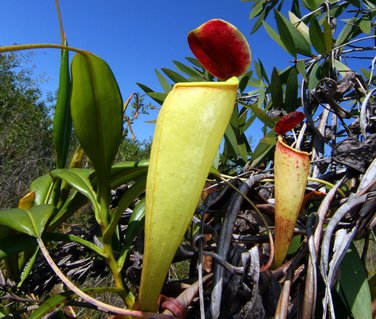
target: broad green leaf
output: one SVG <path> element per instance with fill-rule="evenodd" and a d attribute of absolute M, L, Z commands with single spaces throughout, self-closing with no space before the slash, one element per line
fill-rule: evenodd
<path fill-rule="evenodd" d="M 301 11 L 300 8 L 300 0 L 293 0 L 293 2 L 291 8 L 291 12 L 295 14 L 294 15 L 298 17 L 302 17 Z"/>
<path fill-rule="evenodd" d="M 275 17 L 280 35 L 282 41 L 290 53 L 296 58 L 297 53 L 304 54 L 302 55 L 312 56 L 310 45 L 304 37 L 290 21 L 279 12 L 280 11 L 274 10 Z"/>
<path fill-rule="evenodd" d="M 159 71 L 155 69 L 155 72 L 162 87 L 166 94 L 167 93 L 170 91 L 171 91 L 172 87 L 171 86 L 168 82 Z"/>
<path fill-rule="evenodd" d="M 286 85 L 285 98 L 285 109 L 288 113 L 291 112 L 295 111 L 299 105 L 298 102 L 298 79 L 297 77 L 298 73 L 296 69 L 292 68 L 289 74 Z"/>
<path fill-rule="evenodd" d="M 307 81 L 307 77 L 304 61 L 299 61 L 296 63 L 296 67 L 299 73 L 303 78 L 306 82 Z"/>
<path fill-rule="evenodd" d="M 65 292 L 67 293 L 58 294 L 53 296 L 49 298 L 43 303 L 35 310 L 29 315 L 29 319 L 38 319 L 45 318 L 45 315 L 56 309 L 61 309 L 64 305 L 70 301 L 73 294 L 72 292 Z"/>
<path fill-rule="evenodd" d="M 364 15 L 359 22 L 359 26 L 363 33 L 368 34 L 370 34 L 372 29 L 372 25 L 370 19 L 367 15 Z"/>
<path fill-rule="evenodd" d="M 34 206 L 28 210 L 24 210 L 17 208 L 2 210 L 0 210 L 0 225 L 34 237 L 40 237 L 40 236 L 44 229 L 55 208 L 54 206 L 50 205 L 42 204 L 44 205 Z"/>
<path fill-rule="evenodd" d="M 24 251 L 20 254 L 18 258 L 19 264 L 21 271 L 20 279 L 17 285 L 18 288 L 22 286 L 25 281 L 29 276 L 31 272 L 39 254 L 39 245 L 38 247 L 36 240 L 35 242 L 35 246 L 30 248 L 30 249 Z"/>
<path fill-rule="evenodd" d="M 302 0 L 302 1 L 304 5 L 308 10 L 312 11 L 318 8 L 319 4 L 321 4 L 321 3 L 314 0 Z"/>
<path fill-rule="evenodd" d="M 56 168 L 64 168 L 68 154 L 72 130 L 72 121 L 70 109 L 70 85 L 71 87 L 69 69 L 69 50 L 62 50 L 61 53 L 60 72 L 59 77 L 59 86 L 53 122 L 53 137 L 56 153 Z"/>
<path fill-rule="evenodd" d="M 29 319 L 39 319 L 46 318 L 45 315 L 54 310 L 62 308 L 66 304 L 70 302 L 73 299 L 77 297 L 72 291 L 64 292 L 63 293 L 54 295 L 46 300 L 36 309 L 29 315 Z M 82 290 L 87 294 L 91 294 L 106 293 L 110 292 L 111 293 L 119 293 L 119 289 L 106 287 L 102 288 L 103 287 L 97 287 L 95 288 L 83 288 Z"/>
<path fill-rule="evenodd" d="M 128 252 L 133 242 L 137 235 L 141 232 L 144 227 L 145 207 L 145 198 L 142 198 L 137 204 L 134 209 L 129 221 L 126 234 L 123 248 L 118 261 L 119 268 L 122 269 L 125 261 L 127 257 Z"/>
<path fill-rule="evenodd" d="M 150 92 L 146 94 L 158 103 L 161 104 L 163 104 L 164 101 L 167 96 L 167 94 L 162 92 Z"/>
<path fill-rule="evenodd" d="M 250 34 L 252 34 L 256 32 L 260 27 L 263 23 L 266 17 L 266 12 L 264 9 L 259 15 L 252 28 Z"/>
<path fill-rule="evenodd" d="M 279 33 L 280 38 L 283 44 L 285 49 L 294 57 L 296 58 L 297 56 L 297 51 L 291 34 L 290 33 L 288 28 L 282 16 L 279 12 L 275 11 L 275 18 L 277 25 Z"/>
<path fill-rule="evenodd" d="M 245 90 L 248 85 L 248 83 L 252 74 L 252 71 L 247 72 L 241 79 L 240 79 L 238 87 L 240 92 L 243 92 Z"/>
<path fill-rule="evenodd" d="M 19 253 L 28 249 L 32 247 L 36 246 L 36 241 L 34 237 L 29 237 L 31 236 L 20 234 L 16 234 L 18 235 L 13 235 L 3 238 L 0 239 L 0 259 L 8 258 L 9 257 Z"/>
<path fill-rule="evenodd" d="M 326 48 L 325 43 L 324 34 L 322 31 L 318 21 L 317 20 L 314 16 L 312 16 L 309 29 L 309 33 L 312 45 L 319 54 L 324 55 L 326 54 Z"/>
<path fill-rule="evenodd" d="M 341 267 L 340 290 L 346 302 L 345 302 L 350 308 L 355 319 L 372 319 L 372 301 L 366 273 L 363 265 L 354 245 L 352 244 L 348 250 L 342 262 Z"/>
<path fill-rule="evenodd" d="M 200 69 L 204 69 L 203 68 L 201 64 L 196 58 L 192 57 L 186 57 L 185 59 L 187 60 L 193 65 Z"/>
<path fill-rule="evenodd" d="M 230 152 L 227 156 L 229 158 L 233 157 L 236 161 L 240 157 L 244 163 L 247 161 L 247 141 L 245 135 L 240 131 L 239 126 L 238 112 L 238 108 L 236 107 L 233 112 L 231 117 L 230 122 L 226 129 L 225 136 L 225 142 L 229 148 Z"/>
<path fill-rule="evenodd" d="M 261 163 L 272 149 L 275 147 L 276 143 L 276 135 L 274 129 L 268 133 L 261 139 L 253 152 L 250 160 L 251 164 L 251 167 L 254 167 Z"/>
<path fill-rule="evenodd" d="M 121 162 L 116 164 L 112 166 L 111 173 L 111 188 L 116 188 L 123 184 L 129 183 L 129 182 L 137 180 L 147 175 L 149 160 L 137 162 Z"/>
<path fill-rule="evenodd" d="M 335 59 L 334 60 L 334 66 L 337 72 L 339 72 L 342 76 L 346 75 L 350 70 L 351 72 L 351 70 L 348 66 L 341 62 Z"/>
<path fill-rule="evenodd" d="M 125 174 L 129 171 L 136 168 L 148 168 L 149 164 L 149 160 L 142 160 L 140 161 L 127 161 L 119 162 L 113 165 L 111 169 L 111 177 L 113 178 L 118 175 L 126 173 Z"/>
<path fill-rule="evenodd" d="M 270 87 L 272 100 L 273 104 L 273 108 L 278 109 L 283 109 L 283 92 L 282 85 L 280 77 L 276 68 L 274 67 L 272 72 L 271 83 Z"/>
<path fill-rule="evenodd" d="M 368 69 L 362 68 L 360 68 L 360 70 L 362 74 L 366 79 L 370 79 L 371 75 L 371 73 Z M 374 79 L 371 81 L 374 81 L 375 77 L 376 76 L 372 75 L 372 79 Z"/>
<path fill-rule="evenodd" d="M 257 75 L 259 76 L 260 80 L 264 79 L 266 82 L 267 83 L 269 84 L 269 79 L 263 64 L 261 60 L 259 58 L 257 62 L 256 60 L 254 63 Z M 260 82 L 261 86 L 265 86 L 264 82 L 262 81 Z"/>
<path fill-rule="evenodd" d="M 311 91 L 316 88 L 320 80 L 327 76 L 329 71 L 330 65 L 327 61 L 326 61 L 321 64 L 320 64 L 316 62 L 315 63 L 310 72 L 308 76 L 309 78 L 308 88 L 310 92 Z"/>
<path fill-rule="evenodd" d="M 356 25 L 357 18 L 352 18 L 346 21 L 345 20 L 345 25 L 342 29 L 336 41 L 335 42 L 335 46 L 343 45 L 351 39 L 359 34 L 360 34 L 360 30 Z"/>
<path fill-rule="evenodd" d="M 49 230 L 53 230 L 75 213 L 88 202 L 88 198 L 84 195 L 76 190 L 72 190 L 69 194 L 68 198 L 64 201 L 64 204 L 60 207 L 58 211 L 49 224 L 48 229 Z"/>
<path fill-rule="evenodd" d="M 109 196 L 107 186 L 111 165 L 116 155 L 122 138 L 123 120 L 123 109 L 122 98 L 115 78 L 107 63 L 98 57 L 88 53 L 86 54 L 76 54 L 72 62 L 72 80 L 71 109 L 76 135 L 85 152 L 93 163 L 99 183 L 99 187 L 104 191 L 100 195 Z"/>
<path fill-rule="evenodd" d="M 155 92 L 151 89 L 145 85 L 137 82 L 135 83 L 149 96 L 155 101 L 159 104 L 162 104 L 164 100 L 167 95 L 166 93 L 162 93 L 162 92 L 159 93 Z"/>
<path fill-rule="evenodd" d="M 302 243 L 301 238 L 303 236 L 299 235 L 295 235 L 291 240 L 289 248 L 287 254 L 293 254 L 297 252 L 300 247 Z"/>
<path fill-rule="evenodd" d="M 263 9 L 264 5 L 266 1 L 267 0 L 260 0 L 255 3 L 249 15 L 249 19 L 252 19 L 258 15 Z"/>
<path fill-rule="evenodd" d="M 309 30 L 308 26 L 296 16 L 293 12 L 289 11 L 288 14 L 290 22 L 295 26 L 305 39 L 308 43 L 310 43 Z"/>
<path fill-rule="evenodd" d="M 202 75 L 199 71 L 194 68 L 188 66 L 178 61 L 173 61 L 173 62 L 179 70 L 185 73 L 193 78 L 202 79 Z"/>
<path fill-rule="evenodd" d="M 91 183 L 89 177 L 93 172 L 93 170 L 87 169 L 75 168 L 70 169 L 56 169 L 50 172 L 51 176 L 55 178 L 59 178 L 65 181 L 75 189 L 89 199 L 94 208 L 94 212 L 95 212 L 98 223 L 100 223 L 101 218 L 98 214 L 99 210 L 100 211 L 98 202 L 97 201 L 97 196 Z"/>
<path fill-rule="evenodd" d="M 326 18 L 323 23 L 324 31 L 324 37 L 325 47 L 326 53 L 330 53 L 332 51 L 333 47 L 333 36 L 332 31 L 330 25 L 327 20 Z"/>
<path fill-rule="evenodd" d="M 265 30 L 272 39 L 281 47 L 289 53 L 291 53 L 290 52 L 286 46 L 285 46 L 283 41 L 281 39 L 280 35 L 265 21 L 261 22 L 263 23 Z"/>
<path fill-rule="evenodd" d="M 46 203 L 47 203 L 47 197 L 53 186 L 53 180 L 49 174 L 46 174 L 36 179 L 31 183 L 30 187 L 30 191 L 35 193 L 34 205 L 40 205 Z"/>
<path fill-rule="evenodd" d="M 170 79 L 176 83 L 181 82 L 187 82 L 188 80 L 184 77 L 178 73 L 174 71 L 167 68 L 162 68 L 162 70 Z"/>
<path fill-rule="evenodd" d="M 143 227 L 143 221 L 145 214 L 145 198 L 144 198 L 139 201 L 139 202 L 134 209 L 130 219 L 128 225 L 125 241 L 125 246 L 130 246 L 136 237 Z"/>

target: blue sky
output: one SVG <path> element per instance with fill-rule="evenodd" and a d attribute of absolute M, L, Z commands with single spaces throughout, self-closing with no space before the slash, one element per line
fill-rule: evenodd
<path fill-rule="evenodd" d="M 134 91 L 142 92 L 135 83 L 140 82 L 156 90 L 160 89 L 154 70 L 163 67 L 174 68 L 172 60 L 183 61 L 186 56 L 192 56 L 186 40 L 187 33 L 209 19 L 216 18 L 225 19 L 239 28 L 249 40 L 254 60 L 260 57 L 266 64 L 268 71 L 278 60 L 281 68 L 288 66 L 289 56 L 268 37 L 261 27 L 256 34 L 249 36 L 252 24 L 248 17 L 253 3 L 236 0 L 200 0 L 178 1 L 167 0 L 153 1 L 141 0 L 133 1 L 109 0 L 105 1 L 73 0 L 60 0 L 60 4 L 65 31 L 70 45 L 79 48 L 89 50 L 104 59 L 111 67 L 118 81 L 124 100 Z M 0 45 L 31 43 L 60 43 L 60 36 L 54 0 L 14 0 L 0 2 Z M 59 50 L 42 49 L 35 51 L 34 63 L 36 73 L 43 73 L 48 80 L 43 86 L 44 92 L 54 92 L 58 86 Z M 153 113 L 148 117 L 141 117 L 134 127 L 137 138 L 142 139 L 150 137 L 153 133 L 154 126 L 143 121 L 155 119 L 157 114 Z"/>

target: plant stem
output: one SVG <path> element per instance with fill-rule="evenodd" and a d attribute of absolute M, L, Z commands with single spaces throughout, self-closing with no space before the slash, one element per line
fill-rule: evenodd
<path fill-rule="evenodd" d="M 62 44 L 66 44 L 66 37 L 63 26 L 61 12 L 58 0 L 55 0 L 56 10 L 57 8 L 58 19 L 60 31 L 61 36 Z"/>
<path fill-rule="evenodd" d="M 104 256 L 112 274 L 114 281 L 115 287 L 119 289 L 119 294 L 128 308 L 132 308 L 134 304 L 135 299 L 132 293 L 125 287 L 123 279 L 121 273 L 121 269 L 118 264 L 114 256 L 112 244 L 112 237 L 103 236 L 103 248 Z M 98 187 L 98 199 L 100 202 L 100 207 L 101 211 L 99 215 L 102 220 L 102 234 L 104 234 L 108 226 L 109 208 L 109 200 L 110 196 L 106 192 L 107 187 L 102 188 Z"/>
<path fill-rule="evenodd" d="M 64 45 L 56 44 L 23 44 L 19 45 L 0 46 L 0 53 L 16 51 L 24 50 L 43 49 L 47 48 L 58 49 L 62 49 L 77 52 L 77 53 L 88 54 L 89 52 L 90 51 L 83 50 L 76 48 Z"/>

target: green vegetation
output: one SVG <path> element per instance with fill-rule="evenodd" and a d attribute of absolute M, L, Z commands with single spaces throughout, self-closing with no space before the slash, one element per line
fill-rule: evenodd
<path fill-rule="evenodd" d="M 17 205 L 18 199 L 24 195 L 32 180 L 42 175 L 52 168 L 54 153 L 52 141 L 51 121 L 47 104 L 41 100 L 41 94 L 38 83 L 32 77 L 32 71 L 24 66 L 31 57 L 26 55 L 22 56 L 13 54 L 0 54 L 0 170 L 1 174 L 0 183 L 0 207 L 11 207 Z"/>

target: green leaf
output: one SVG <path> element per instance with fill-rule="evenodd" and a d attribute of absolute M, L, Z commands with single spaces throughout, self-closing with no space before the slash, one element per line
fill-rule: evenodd
<path fill-rule="evenodd" d="M 125 238 L 124 245 L 122 251 L 118 260 L 119 269 L 123 268 L 128 252 L 134 240 L 144 227 L 145 209 L 145 198 L 142 198 L 137 204 L 134 209 L 129 221 Z"/>
<path fill-rule="evenodd" d="M 109 191 L 107 185 L 112 162 L 115 157 L 122 138 L 123 118 L 123 111 L 122 98 L 117 83 L 113 74 L 107 63 L 98 57 L 88 53 L 86 54 L 76 54 L 72 62 L 72 80 L 71 111 L 77 137 L 85 152 L 93 163 L 99 182 L 98 186 L 102 189 L 100 196 L 109 196 Z"/>
<path fill-rule="evenodd" d="M 284 21 L 283 17 L 279 12 L 275 11 L 275 18 L 277 25 L 279 33 L 280 38 L 283 44 L 286 49 L 292 56 L 296 58 L 297 56 L 297 51 L 293 39 L 285 22 Z"/>
<path fill-rule="evenodd" d="M 28 210 L 24 210 L 17 208 L 2 210 L 0 210 L 0 225 L 34 237 L 39 237 L 43 231 L 50 217 L 54 211 L 55 207 L 51 205 L 47 205 L 43 205 L 35 206 Z"/>
<path fill-rule="evenodd" d="M 264 123 L 262 124 L 264 124 L 270 128 L 274 128 L 275 124 L 275 121 L 264 111 L 260 108 L 258 106 L 255 102 L 255 104 L 250 104 L 240 103 L 240 102 L 238 103 L 246 107 L 251 110 L 256 117 Z"/>
<path fill-rule="evenodd" d="M 84 195 L 80 193 L 76 190 L 72 190 L 69 194 L 68 198 L 65 200 L 63 205 L 62 206 L 53 218 L 49 224 L 48 230 L 49 229 L 50 230 L 54 229 L 60 225 L 70 217 L 71 215 L 75 213 L 88 202 L 88 199 Z"/>
<path fill-rule="evenodd" d="M 292 68 L 289 74 L 286 85 L 285 100 L 285 109 L 288 113 L 296 110 L 298 106 L 298 79 L 297 77 L 298 73 L 296 69 Z"/>
<path fill-rule="evenodd" d="M 0 259 L 8 258 L 9 257 L 19 253 L 37 245 L 34 237 L 31 237 L 27 235 L 16 234 L 18 235 L 13 235 L 3 238 L 0 239 Z"/>
<path fill-rule="evenodd" d="M 326 48 L 325 43 L 324 34 L 322 31 L 318 21 L 317 20 L 314 16 L 312 16 L 309 28 L 309 33 L 312 45 L 319 54 L 324 55 L 326 54 Z"/>
<path fill-rule="evenodd" d="M 299 235 L 295 235 L 297 236 L 293 236 L 293 238 L 291 240 L 289 248 L 287 254 L 293 254 L 297 252 L 300 247 L 302 243 L 301 237 L 303 236 Z"/>
<path fill-rule="evenodd" d="M 196 58 L 192 57 L 186 57 L 186 61 L 187 60 L 193 65 L 200 69 L 204 69 L 203 68 L 201 64 Z"/>
<path fill-rule="evenodd" d="M 263 23 L 265 30 L 272 39 L 281 47 L 289 53 L 291 53 L 290 52 L 284 44 L 280 37 L 279 33 L 278 33 L 265 21 L 263 21 Z"/>
<path fill-rule="evenodd" d="M 170 91 L 171 91 L 172 87 L 171 86 L 168 82 L 158 70 L 155 70 L 155 72 L 162 87 L 166 94 L 167 93 Z"/>
<path fill-rule="evenodd" d="M 249 15 L 249 19 L 252 19 L 258 15 L 263 9 L 264 5 L 266 1 L 267 0 L 260 0 L 255 3 Z"/>
<path fill-rule="evenodd" d="M 60 294 L 57 294 L 49 298 L 29 315 L 29 319 L 39 319 L 46 318 L 45 315 L 57 308 L 61 308 L 68 303 L 73 299 L 78 296 L 71 291 L 67 291 L 69 292 L 64 292 Z M 86 293 L 89 294 L 108 293 L 106 292 L 113 293 L 119 293 L 119 289 L 106 287 L 102 288 L 103 287 L 97 287 L 95 288 L 85 288 L 81 289 Z"/>
<path fill-rule="evenodd" d="M 158 103 L 161 104 L 163 104 L 164 101 L 167 96 L 167 94 L 162 92 L 150 92 L 146 94 Z"/>
<path fill-rule="evenodd" d="M 179 70 L 185 73 L 193 78 L 202 79 L 203 75 L 199 71 L 194 68 L 188 66 L 178 61 L 173 61 L 173 62 Z"/>
<path fill-rule="evenodd" d="M 355 319 L 372 319 L 372 301 L 366 273 L 363 265 L 354 245 L 352 244 L 348 250 L 342 262 L 341 267 L 340 290 L 342 292 L 341 296 L 345 299 L 345 303 L 349 306 Z"/>
<path fill-rule="evenodd" d="M 252 154 L 250 161 L 251 163 L 251 167 L 254 167 L 263 162 L 263 161 L 270 151 L 275 147 L 276 143 L 276 135 L 274 129 L 269 132 L 260 140 L 253 153 Z"/>
<path fill-rule="evenodd" d="M 310 45 L 304 37 L 290 21 L 279 12 L 280 11 L 274 10 L 275 17 L 280 35 L 282 41 L 290 54 L 296 57 L 298 53 L 309 56 L 312 56 Z"/>
<path fill-rule="evenodd" d="M 270 82 L 265 69 L 261 60 L 259 58 L 257 62 L 256 60 L 254 63 L 256 71 L 257 74 L 261 81 L 263 78 L 269 85 L 269 81 Z M 264 82 L 262 81 L 260 82 L 261 86 L 265 86 Z"/>
<path fill-rule="evenodd" d="M 315 62 L 313 67 L 312 67 L 310 72 L 308 76 L 309 80 L 308 87 L 309 91 L 311 91 L 316 88 L 320 80 L 327 76 L 329 71 L 330 65 L 327 61 L 326 61 L 321 64 L 321 65 L 317 62 Z"/>
<path fill-rule="evenodd" d="M 151 89 L 145 85 L 137 82 L 135 83 L 149 96 L 155 101 L 159 104 L 163 104 L 163 102 L 165 98 L 167 95 L 166 93 L 160 92 L 159 93 L 155 92 Z"/>
<path fill-rule="evenodd" d="M 301 60 L 296 63 L 296 67 L 300 75 L 302 75 L 303 79 L 306 81 L 307 81 L 307 77 L 306 72 L 305 65 L 304 61 L 301 61 Z"/>
<path fill-rule="evenodd" d="M 344 44 L 350 40 L 354 37 L 360 34 L 360 30 L 356 25 L 357 20 L 356 18 L 352 18 L 346 21 L 345 20 L 345 25 L 342 29 L 336 41 L 335 42 L 335 46 L 339 46 Z"/>
<path fill-rule="evenodd" d="M 238 87 L 240 92 L 243 92 L 246 88 L 251 77 L 252 73 L 252 71 L 247 72 L 241 79 L 240 79 Z"/>
<path fill-rule="evenodd" d="M 46 203 L 47 203 L 47 197 L 49 193 L 53 186 L 53 180 L 49 174 L 46 174 L 36 179 L 32 182 L 30 186 L 30 190 L 31 192 L 35 192 L 35 196 L 34 205 L 40 205 Z"/>
<path fill-rule="evenodd" d="M 280 77 L 276 68 L 274 67 L 272 72 L 271 83 L 270 87 L 272 100 L 273 104 L 273 108 L 279 109 L 283 109 L 283 94 L 282 85 Z"/>
<path fill-rule="evenodd" d="M 167 68 L 162 68 L 162 70 L 170 79 L 176 83 L 181 82 L 187 82 L 188 80 L 184 77 L 178 73 L 174 71 Z"/>
<path fill-rule="evenodd" d="M 89 169 L 75 168 L 71 169 L 56 169 L 50 172 L 51 176 L 55 178 L 59 178 L 65 181 L 75 189 L 89 199 L 92 204 L 94 208 L 95 216 L 98 222 L 101 223 L 101 216 L 98 215 L 99 210 L 100 211 L 98 202 L 97 201 L 97 196 L 91 183 L 89 177 L 94 171 Z"/>
<path fill-rule="evenodd" d="M 256 32 L 260 27 L 263 23 L 266 17 L 266 12 L 267 11 L 263 10 L 258 17 L 251 30 L 250 34 L 252 34 Z"/>
<path fill-rule="evenodd" d="M 318 6 L 315 0 L 302 0 L 303 4 L 308 10 L 312 11 L 316 9 L 317 9 Z"/>
<path fill-rule="evenodd" d="M 372 29 L 372 25 L 369 16 L 365 15 L 360 19 L 359 26 L 363 33 L 368 34 L 370 34 Z"/>
<path fill-rule="evenodd" d="M 323 23 L 324 31 L 324 35 L 325 49 L 327 54 L 331 52 L 333 48 L 333 37 L 332 30 L 329 23 L 328 22 L 326 18 Z"/>
<path fill-rule="evenodd" d="M 70 89 L 69 58 L 69 50 L 61 50 L 61 58 L 59 80 L 59 86 L 53 124 L 53 136 L 56 152 L 56 164 L 57 168 L 64 168 L 68 154 L 72 130 L 72 120 L 70 110 Z"/>
<path fill-rule="evenodd" d="M 148 165 L 149 161 L 142 161 L 140 162 L 121 162 L 113 165 L 111 172 L 111 188 L 116 188 L 121 185 L 129 183 L 129 182 L 137 180 L 147 175 Z"/>
<path fill-rule="evenodd" d="M 288 14 L 290 22 L 295 26 L 305 39 L 308 43 L 310 43 L 309 30 L 308 26 L 296 16 L 293 12 L 289 11 Z"/>
<path fill-rule="evenodd" d="M 225 134 L 225 143 L 229 152 L 226 156 L 227 158 L 231 158 L 238 161 L 240 155 L 240 157 L 244 163 L 247 161 L 247 140 L 244 134 L 240 132 L 239 123 L 238 112 L 238 108 L 236 107 L 233 112 L 228 126 L 227 126 Z"/>
<path fill-rule="evenodd" d="M 351 70 L 348 66 L 341 62 L 335 59 L 334 60 L 334 66 L 337 72 L 341 74 L 342 76 L 346 75 L 350 70 L 351 72 Z"/>

